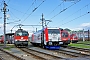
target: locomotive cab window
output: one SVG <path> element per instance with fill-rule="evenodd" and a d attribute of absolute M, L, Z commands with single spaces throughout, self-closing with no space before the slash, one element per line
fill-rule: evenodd
<path fill-rule="evenodd" d="M 28 32 L 23 32 L 25 31 L 21 32 L 17 32 L 16 35 L 17 36 L 28 36 Z"/>
<path fill-rule="evenodd" d="M 50 34 L 54 34 L 52 33 L 56 34 L 60 34 L 60 33 L 59 29 L 49 29 L 48 32 Z"/>
<path fill-rule="evenodd" d="M 61 33 L 62 37 L 68 37 L 68 33 L 64 32 Z"/>

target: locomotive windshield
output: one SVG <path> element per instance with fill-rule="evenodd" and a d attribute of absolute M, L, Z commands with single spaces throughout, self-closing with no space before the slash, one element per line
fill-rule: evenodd
<path fill-rule="evenodd" d="M 48 33 L 51 34 L 60 34 L 60 30 L 58 29 L 48 29 Z"/>
<path fill-rule="evenodd" d="M 61 33 L 62 37 L 68 37 L 68 33 L 67 32 L 63 32 Z"/>
<path fill-rule="evenodd" d="M 28 36 L 28 32 L 24 31 L 18 31 L 20 32 L 16 32 L 16 36 Z"/>

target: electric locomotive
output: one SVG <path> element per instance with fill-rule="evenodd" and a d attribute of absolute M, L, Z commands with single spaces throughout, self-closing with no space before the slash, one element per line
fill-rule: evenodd
<path fill-rule="evenodd" d="M 14 42 L 15 46 L 28 46 L 28 42 L 29 38 L 28 35 L 29 37 L 29 33 L 26 31 L 20 28 L 20 29 L 17 30 L 14 35 Z"/>
<path fill-rule="evenodd" d="M 71 34 L 70 37 L 71 43 L 77 43 L 78 42 L 78 38 L 76 34 Z"/>
<path fill-rule="evenodd" d="M 42 40 L 43 42 L 43 44 L 44 48 L 55 49 L 59 49 L 61 45 L 68 45 L 70 42 L 70 37 L 68 32 L 60 28 L 45 28 L 43 29 L 38 31 L 34 33 L 33 33 L 31 38 L 32 38 L 30 42 L 34 45 L 37 46 L 41 46 L 42 44 Z M 44 33 L 44 35 L 41 34 Z M 45 37 L 42 37 L 43 36 Z M 43 41 L 43 39 L 44 39 L 44 40 Z"/>

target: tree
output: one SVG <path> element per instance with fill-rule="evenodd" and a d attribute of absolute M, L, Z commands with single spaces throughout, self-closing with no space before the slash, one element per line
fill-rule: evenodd
<path fill-rule="evenodd" d="M 70 29 L 66 28 L 63 30 L 70 31 L 72 31 Z"/>

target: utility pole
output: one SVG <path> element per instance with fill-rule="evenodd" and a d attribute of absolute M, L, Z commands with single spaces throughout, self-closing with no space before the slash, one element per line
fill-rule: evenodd
<path fill-rule="evenodd" d="M 89 40 L 89 29 L 88 31 L 88 42 Z"/>
<path fill-rule="evenodd" d="M 84 29 L 83 30 L 83 43 L 85 40 Z"/>
<path fill-rule="evenodd" d="M 51 22 L 53 21 L 49 20 L 45 20 L 43 17 L 43 12 L 42 14 L 42 19 L 40 19 L 42 22 L 42 28 L 43 30 L 41 34 L 41 45 L 44 49 L 44 23 L 45 21 L 45 26 L 46 28 L 48 23 Z M 46 25 L 46 21 L 48 21 L 48 22 Z"/>
<path fill-rule="evenodd" d="M 42 14 L 42 20 L 41 18 L 42 22 L 42 28 L 44 28 L 44 23 L 43 12 Z"/>
<path fill-rule="evenodd" d="M 42 20 L 41 18 L 42 22 L 42 28 L 43 30 L 41 36 L 41 45 L 44 49 L 44 23 L 43 12 L 42 15 Z"/>
<path fill-rule="evenodd" d="M 6 8 L 7 5 L 4 0 L 4 6 L 2 12 L 5 12 L 3 13 L 4 15 L 4 47 L 6 47 L 6 11 L 7 13 Z M 9 11 L 9 10 L 8 9 L 8 11 Z"/>

